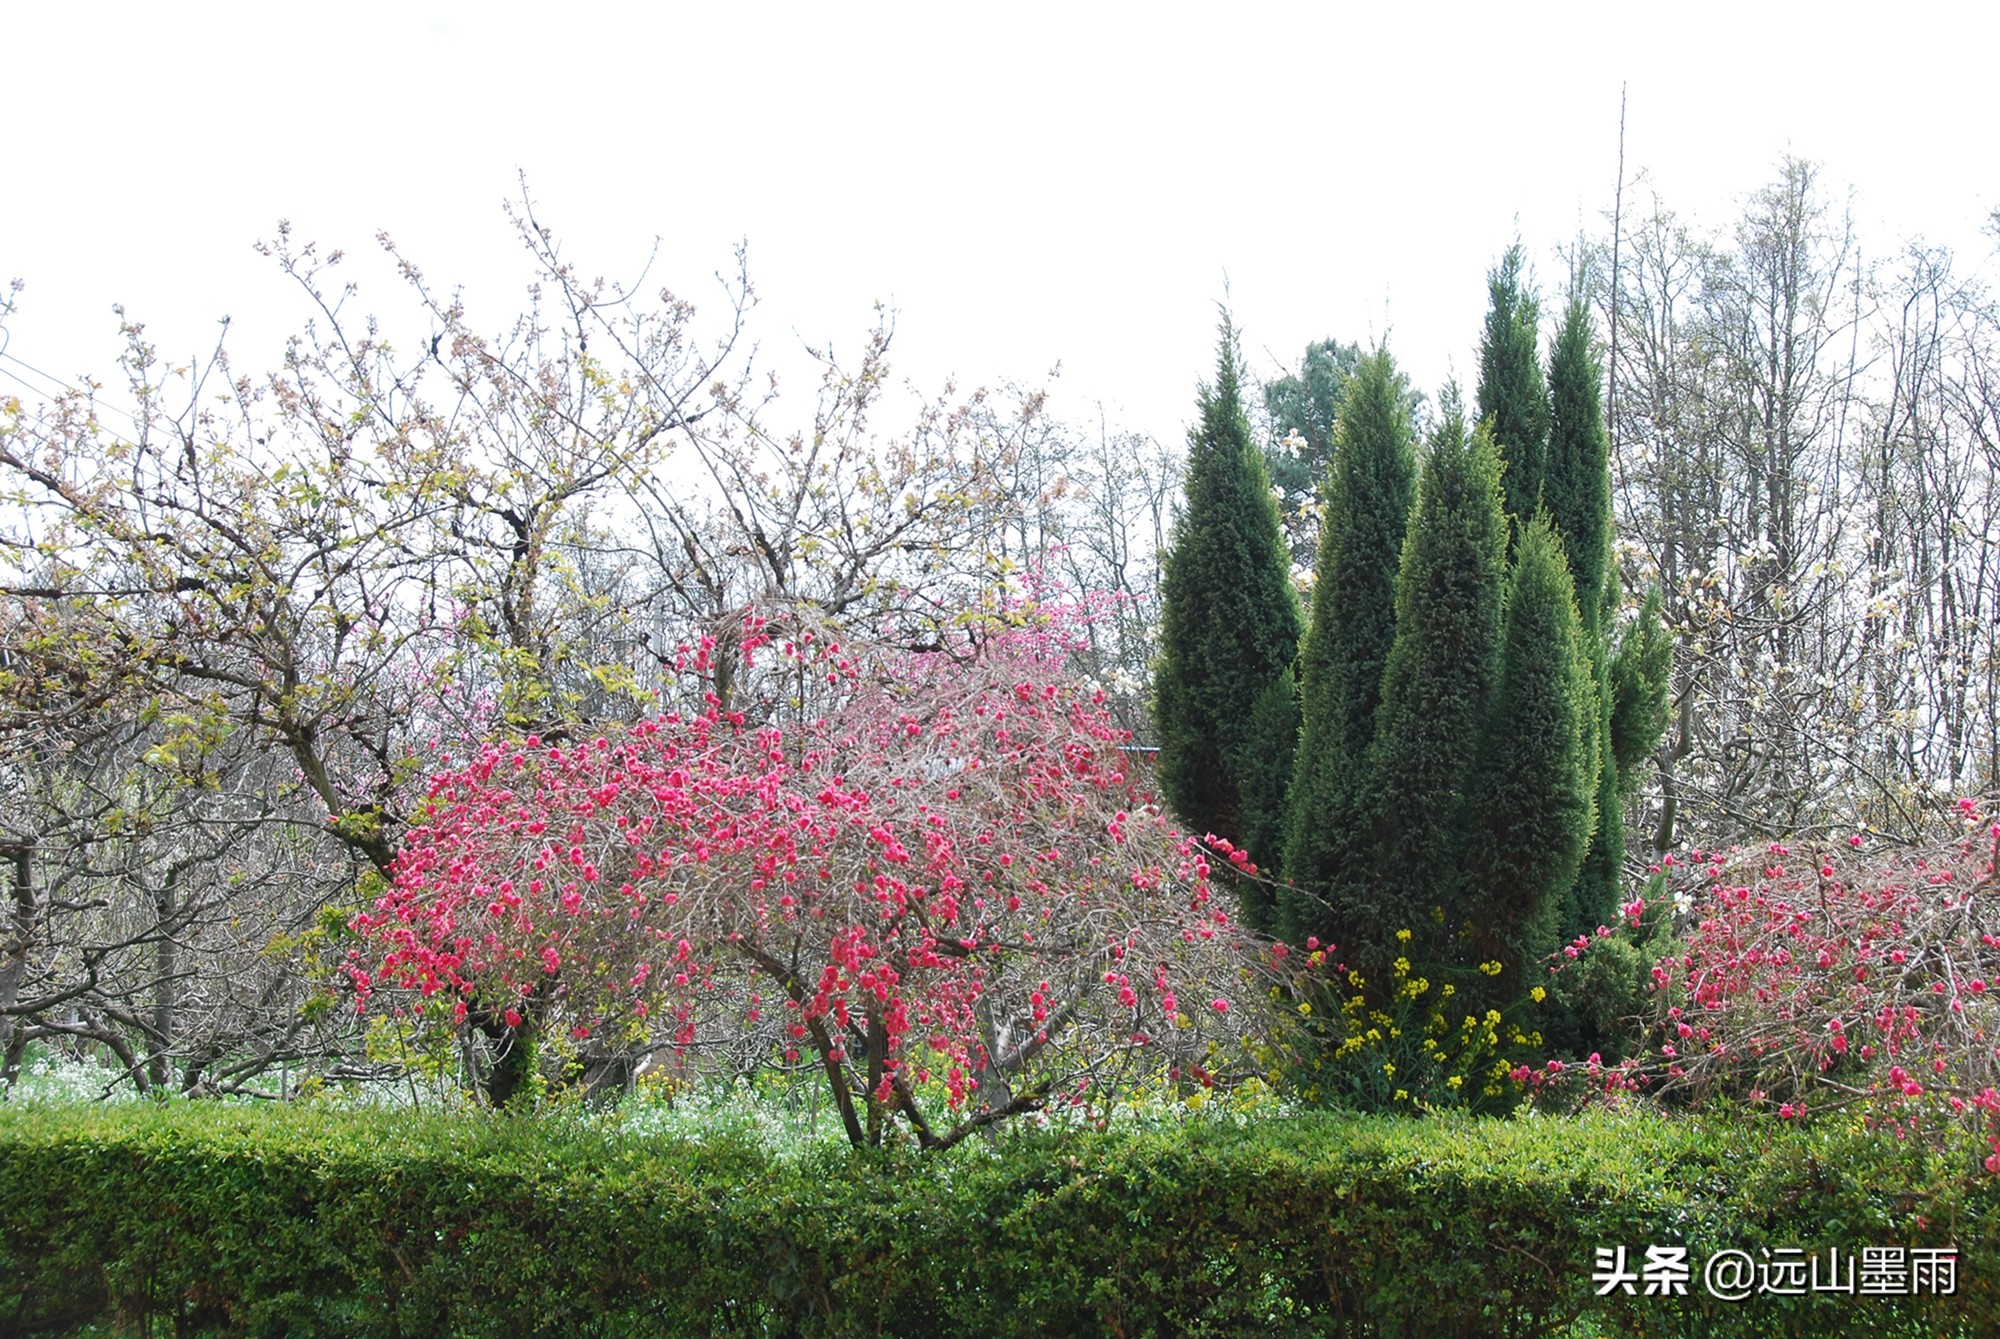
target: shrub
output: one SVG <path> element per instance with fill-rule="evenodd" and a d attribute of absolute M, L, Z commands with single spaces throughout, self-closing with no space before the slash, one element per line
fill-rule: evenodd
<path fill-rule="evenodd" d="M 1759 853 L 1700 851 L 1662 864 L 1684 881 L 1680 937 L 1650 962 L 1652 998 L 1642 1019 L 1642 1049 L 1588 1077 L 1600 1097 L 1637 1093 L 1691 1104 L 1722 1097 L 1793 1120 L 1845 1111 L 1894 1138 L 1931 1137 L 1956 1124 L 1985 1132 L 1988 1170 L 2000 1174 L 2000 898 L 1994 872 L 2000 825 L 1965 799 L 1957 836 L 1920 849 L 1880 849 L 1858 834 L 1823 852 L 1775 842 Z M 1557 958 L 1561 976 L 1588 971 L 1604 957 L 1633 954 L 1633 941 L 1645 938 L 1641 903 L 1633 903 L 1620 930 L 1580 937 Z M 1557 1081 L 1546 1068 L 1518 1074 L 1546 1095 L 1576 1087 L 1576 1069 Z"/>
<path fill-rule="evenodd" d="M 1129 780 L 1101 699 L 1066 679 L 1044 619 L 926 654 L 869 653 L 805 631 L 781 637 L 755 615 L 743 630 L 739 655 L 798 685 L 791 709 L 760 727 L 715 697 L 693 718 L 670 712 L 588 740 L 496 740 L 436 779 L 396 861 L 394 886 L 355 922 L 364 940 L 347 967 L 360 1008 L 386 988 L 389 1005 L 435 1029 L 481 1027 L 517 1065 L 538 1041 L 639 1052 L 660 1048 L 690 1067 L 706 1052 L 738 1065 L 805 1065 L 821 1072 L 854 1143 L 880 1143 L 890 1123 L 904 1122 L 926 1147 L 944 1147 L 989 1122 L 1145 1067 L 1201 1058 L 1213 1036 L 1230 1033 L 1246 943 L 1210 886 L 1208 850 L 1173 830 Z"/>
<path fill-rule="evenodd" d="M 736 1135 L 690 1140 L 620 1134 L 608 1123 L 195 1106 L 0 1112 L 0 1332 L 58 1333 L 97 1323 L 123 1333 L 357 1335 L 1328 1334 L 1486 1336 L 1545 1333 L 1577 1320 L 1573 1333 L 1671 1335 L 1977 1335 L 2000 1319 L 2000 1182 L 1966 1179 L 1920 1145 L 1763 1122 L 1696 1124 L 1612 1114 L 1518 1120 L 1336 1118 L 1192 1122 L 1139 1131 L 1020 1133 L 938 1157 L 835 1147 L 784 1159 Z M 1698 1261 L 1718 1250 L 1903 1244 L 1958 1247 L 1957 1294 L 1935 1297 L 1766 1296 L 1723 1304 L 1696 1286 L 1684 1297 L 1597 1297 L 1591 1273 L 1601 1245 L 1685 1244 Z"/>

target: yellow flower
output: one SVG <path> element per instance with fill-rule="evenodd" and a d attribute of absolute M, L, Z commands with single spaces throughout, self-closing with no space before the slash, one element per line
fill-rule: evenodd
<path fill-rule="evenodd" d="M 1458 1075 L 1453 1075 L 1447 1079 L 1447 1087 L 1456 1090 L 1462 1086 L 1463 1082 L 1463 1077 Z"/>
<path fill-rule="evenodd" d="M 1396 976 L 1405 976 L 1411 971 L 1409 960 L 1405 957 L 1399 956 L 1392 965 Z"/>
<path fill-rule="evenodd" d="M 1395 1065 L 1391 1062 L 1384 1062 L 1382 1069 L 1385 1075 L 1389 1077 L 1394 1077 L 1396 1070 Z"/>
<path fill-rule="evenodd" d="M 1298 1006 L 1298 1013 L 1302 1016 L 1309 1017 L 1313 1011 L 1309 1002 L 1301 1002 Z"/>
<path fill-rule="evenodd" d="M 1546 991 L 1544 987 L 1538 985 L 1530 991 L 1530 997 L 1534 1002 L 1539 1003 L 1543 1001 L 1546 997 Z"/>
<path fill-rule="evenodd" d="M 1394 1100 L 1399 1102 L 1407 1100 L 1409 1095 L 1406 1090 L 1398 1088 L 1394 1094 Z"/>
<path fill-rule="evenodd" d="M 1396 937 L 1399 942 L 1407 943 L 1411 938 L 1411 931 L 1407 928 L 1396 931 Z"/>

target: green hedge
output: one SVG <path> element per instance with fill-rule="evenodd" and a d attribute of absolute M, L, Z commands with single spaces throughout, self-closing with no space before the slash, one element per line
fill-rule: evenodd
<path fill-rule="evenodd" d="M 1705 1334 L 1988 1334 L 2000 1312 L 2000 1192 L 1970 1164 L 1861 1134 L 1606 1117 L 1501 1121 L 1296 1118 L 1240 1128 L 1210 1122 L 1136 1133 L 1013 1136 L 930 1160 L 909 1153 L 772 1155 L 739 1135 L 690 1142 L 616 1133 L 571 1120 L 378 1116 L 322 1110 L 183 1106 L 0 1110 L 0 1333 L 751 1335 Z M 1702 1290 L 1698 1262 L 1717 1248 L 1957 1245 L 1958 1294 L 1939 1298 L 1755 1297 L 1724 1304 Z M 1678 1243 L 1690 1246 L 1698 1272 L 1686 1298 L 1595 1297 L 1594 1247 Z"/>

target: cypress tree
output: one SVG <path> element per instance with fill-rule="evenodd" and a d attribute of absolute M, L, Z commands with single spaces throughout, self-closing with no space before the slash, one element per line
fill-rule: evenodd
<path fill-rule="evenodd" d="M 1282 894 L 1281 921 L 1290 938 L 1340 938 L 1348 934 L 1345 912 L 1368 855 L 1363 845 L 1369 812 L 1367 766 L 1385 665 L 1395 636 L 1396 579 L 1416 489 L 1416 464 L 1406 384 L 1385 348 L 1362 358 L 1343 393 L 1330 468 L 1324 487 L 1311 617 L 1300 657 L 1302 731 L 1290 789 L 1283 866 L 1288 882 L 1306 895 Z"/>
<path fill-rule="evenodd" d="M 1544 482 L 1549 426 L 1549 403 L 1541 370 L 1538 345 L 1539 305 L 1534 293 L 1525 286 L 1523 249 L 1517 240 L 1488 277 L 1490 305 L 1481 342 L 1477 406 L 1479 419 L 1489 422 L 1504 465 L 1504 507 L 1517 526 L 1531 518 L 1539 502 Z"/>
<path fill-rule="evenodd" d="M 1617 763 L 1611 747 L 1614 688 L 1607 646 L 1601 636 L 1586 639 L 1592 685 L 1591 742 L 1596 771 L 1593 830 L 1574 883 L 1566 895 L 1551 937 L 1552 945 L 1611 921 L 1620 900 L 1626 844 L 1624 806 L 1628 776 Z"/>
<path fill-rule="evenodd" d="M 1593 832 L 1600 709 L 1593 663 L 1582 636 L 1571 576 L 1556 532 L 1544 514 L 1521 528 L 1508 584 L 1500 678 L 1478 765 L 1478 798 L 1468 839 L 1466 898 L 1459 909 L 1479 961 L 1501 961 L 1504 973 L 1494 984 L 1503 992 L 1519 993 L 1523 965 L 1551 948 L 1566 894 L 1573 885 Z"/>
<path fill-rule="evenodd" d="M 1435 962 L 1441 946 L 1440 926 L 1458 898 L 1471 798 L 1468 785 L 1499 676 L 1506 537 L 1497 452 L 1485 423 L 1468 440 L 1455 394 L 1448 392 L 1440 425 L 1431 437 L 1400 562 L 1396 588 L 1396 633 L 1384 671 L 1370 769 L 1375 798 L 1376 876 L 1355 929 L 1380 948 L 1397 929 L 1410 928 Z"/>
<path fill-rule="evenodd" d="M 1551 933 L 1565 939 L 1609 921 L 1619 899 L 1625 844 L 1621 776 L 1611 748 L 1612 704 L 1607 622 L 1616 602 L 1615 577 L 1610 570 L 1611 510 L 1608 437 L 1604 426 L 1601 395 L 1603 371 L 1593 346 L 1587 309 L 1580 293 L 1573 291 L 1551 351 L 1549 374 L 1550 433 L 1542 497 L 1547 515 L 1561 541 L 1573 575 L 1584 642 L 1590 658 L 1593 686 L 1593 749 L 1598 765 L 1595 826 L 1580 870 Z"/>
<path fill-rule="evenodd" d="M 1294 769 L 1300 722 L 1297 682 L 1293 666 L 1287 665 L 1269 682 L 1252 703 L 1243 742 L 1236 757 L 1237 784 L 1243 809 L 1237 832 L 1230 835 L 1250 852 L 1263 875 L 1276 876 L 1282 862 L 1288 792 Z M 1247 921 L 1253 930 L 1274 931 L 1279 927 L 1273 889 L 1265 884 L 1245 884 L 1238 889 Z"/>
<path fill-rule="evenodd" d="M 1612 531 L 1609 445 L 1602 410 L 1603 369 L 1593 346 L 1588 312 L 1580 294 L 1571 296 L 1551 351 L 1548 382 L 1550 398 L 1548 445 L 1542 488 L 1543 501 L 1567 557 L 1574 582 L 1580 619 L 1586 638 L 1599 634 L 1611 601 L 1608 579 Z"/>
<path fill-rule="evenodd" d="M 1299 646 L 1301 616 L 1270 485 L 1242 406 L 1240 360 L 1235 332 L 1225 313 L 1221 328 L 1217 379 L 1198 394 L 1199 420 L 1190 433 L 1184 506 L 1162 564 L 1160 656 L 1156 666 L 1154 716 L 1158 736 L 1160 789 L 1179 820 L 1195 833 L 1215 833 L 1244 845 L 1259 862 L 1275 866 L 1282 821 L 1282 793 L 1292 767 L 1298 716 L 1289 674 Z M 1243 917 L 1257 929 L 1270 926 L 1274 909 L 1261 886 L 1244 884 Z"/>
<path fill-rule="evenodd" d="M 1661 592 L 1654 586 L 1636 618 L 1624 628 L 1610 666 L 1611 755 L 1623 773 L 1632 770 L 1656 748 L 1666 728 L 1669 713 L 1672 660 L 1672 642 L 1663 622 Z"/>

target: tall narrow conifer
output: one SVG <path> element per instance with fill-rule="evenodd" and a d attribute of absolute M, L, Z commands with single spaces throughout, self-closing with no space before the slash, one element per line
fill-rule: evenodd
<path fill-rule="evenodd" d="M 1621 782 L 1611 745 L 1612 708 L 1608 625 L 1617 603 L 1616 579 L 1610 565 L 1612 536 L 1609 448 L 1602 407 L 1603 369 L 1594 349 L 1587 308 L 1579 291 L 1572 293 L 1551 350 L 1549 371 L 1550 429 L 1542 500 L 1573 574 L 1583 641 L 1590 659 L 1593 689 L 1592 748 L 1597 760 L 1596 819 L 1583 862 L 1552 932 L 1565 939 L 1611 920 L 1620 897 L 1625 840 Z"/>
<path fill-rule="evenodd" d="M 1471 814 L 1465 903 L 1455 909 L 1479 961 L 1499 961 L 1505 969 L 1495 984 L 1504 998 L 1523 990 L 1522 965 L 1552 949 L 1565 895 L 1574 882 L 1593 832 L 1600 711 L 1594 666 L 1581 635 L 1571 576 L 1555 531 L 1544 515 L 1521 528 L 1508 584 L 1500 679 L 1477 767 L 1478 797 Z"/>
<path fill-rule="evenodd" d="M 1315 585 L 1308 628 L 1300 657 L 1302 731 L 1290 789 L 1283 868 L 1288 883 L 1301 892 L 1283 896 L 1281 923 L 1292 938 L 1343 938 L 1357 885 L 1365 884 L 1369 803 L 1368 763 L 1385 665 L 1395 636 L 1396 579 L 1416 489 L 1416 464 L 1405 382 L 1385 348 L 1362 358 L 1343 394 L 1328 477 L 1324 480 Z"/>
<path fill-rule="evenodd" d="M 1582 627 L 1587 637 L 1597 636 L 1615 599 L 1608 582 L 1612 535 L 1609 445 L 1602 408 L 1603 367 L 1594 348 L 1588 310 L 1580 294 L 1571 295 L 1551 350 L 1548 381 L 1550 400 L 1548 447 L 1542 489 L 1543 502 L 1570 564 Z"/>
<path fill-rule="evenodd" d="M 1199 421 L 1190 433 L 1185 502 L 1162 566 L 1161 654 L 1154 675 L 1160 787 L 1178 819 L 1195 833 L 1214 833 L 1245 845 L 1261 864 L 1276 865 L 1283 824 L 1283 792 L 1291 772 L 1298 716 L 1291 680 L 1302 620 L 1268 478 L 1242 407 L 1239 353 L 1233 327 L 1226 316 L 1222 322 L 1216 382 L 1199 392 Z M 1270 926 L 1275 910 L 1259 884 L 1242 886 L 1244 918 L 1259 928 Z"/>
<path fill-rule="evenodd" d="M 1549 428 L 1549 403 L 1540 363 L 1538 340 L 1539 304 L 1532 290 L 1526 286 L 1524 251 L 1517 240 L 1489 275 L 1490 303 L 1480 347 L 1480 370 L 1476 401 L 1479 420 L 1489 421 L 1504 467 L 1504 506 L 1517 527 L 1531 518 L 1539 504 L 1544 482 Z"/>
<path fill-rule="evenodd" d="M 1387 936 L 1406 927 L 1436 956 L 1462 881 L 1473 768 L 1499 677 L 1506 538 L 1496 449 L 1484 423 L 1468 439 L 1454 393 L 1446 398 L 1441 423 L 1432 436 L 1419 483 L 1417 505 L 1406 536 L 1396 586 L 1396 633 L 1384 673 L 1370 768 L 1375 795 L 1375 880 L 1355 929 L 1378 947 L 1387 947 Z"/>

